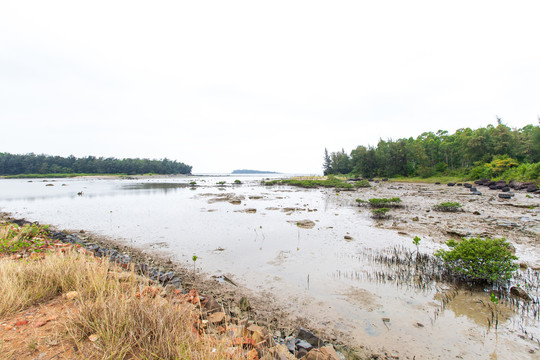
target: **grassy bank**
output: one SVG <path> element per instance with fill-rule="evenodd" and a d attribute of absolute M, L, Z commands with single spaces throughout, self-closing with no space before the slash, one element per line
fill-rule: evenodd
<path fill-rule="evenodd" d="M 111 359 L 256 359 L 268 342 L 262 330 L 253 331 L 228 323 L 224 313 L 217 312 L 210 313 L 203 304 L 205 299 L 193 289 L 188 295 L 172 288 L 163 288 L 149 279 L 124 270 L 102 258 L 96 258 L 79 246 L 56 242 L 48 237 L 46 229 L 32 225 L 19 226 L 3 222 L 0 226 L 0 325 L 0 353 L 3 358 L 22 359 L 40 357 L 53 347 L 62 345 L 74 358 Z M 38 311 L 50 311 L 48 320 L 40 321 L 28 314 Z M 36 332 L 47 327 L 49 323 L 56 323 L 49 332 L 40 337 Z M 50 301 L 62 303 L 63 311 L 55 313 Z M 50 338 L 55 338 L 55 345 L 50 345 Z M 225 329 L 234 331 L 226 334 Z"/>

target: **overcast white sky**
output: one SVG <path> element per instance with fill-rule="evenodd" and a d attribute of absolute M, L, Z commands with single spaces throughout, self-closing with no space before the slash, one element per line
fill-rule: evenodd
<path fill-rule="evenodd" d="M 349 151 L 358 145 L 374 145 L 381 139 L 417 136 L 425 131 L 450 130 L 495 124 L 497 115 L 512 128 L 538 123 L 540 109 L 540 1 L 306 1 L 46 1 L 0 0 L 0 151 L 15 153 L 43 153 L 56 155 L 170 158 L 192 165 L 194 172 L 228 172 L 240 168 L 320 174 L 324 149 Z"/>

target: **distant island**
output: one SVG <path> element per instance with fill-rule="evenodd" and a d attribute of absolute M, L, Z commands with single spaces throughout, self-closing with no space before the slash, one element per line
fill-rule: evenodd
<path fill-rule="evenodd" d="M 246 169 L 242 169 L 240 170 L 235 170 L 231 173 L 234 174 L 281 174 L 278 172 L 266 171 L 252 170 Z"/>

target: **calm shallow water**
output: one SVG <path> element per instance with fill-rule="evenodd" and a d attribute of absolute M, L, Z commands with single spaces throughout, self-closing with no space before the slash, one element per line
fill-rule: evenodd
<path fill-rule="evenodd" d="M 435 285 L 422 290 L 392 281 L 376 281 L 370 275 L 374 270 L 374 264 L 366 261 L 366 254 L 389 248 L 399 247 L 412 248 L 411 238 L 373 227 L 372 220 L 357 211 L 354 194 L 326 189 L 301 190 L 289 187 L 264 187 L 259 185 L 261 178 L 253 176 L 229 176 L 127 180 L 70 179 L 50 180 L 0 180 L 0 210 L 14 215 L 68 229 L 81 229 L 120 240 L 129 245 L 168 256 L 172 260 L 192 266 L 191 256 L 198 255 L 197 268 L 212 275 L 229 274 L 232 279 L 254 290 L 269 293 L 279 299 L 288 311 L 313 319 L 317 323 L 340 331 L 352 337 L 354 342 L 416 358 L 508 358 L 536 358 L 528 350 L 537 349 L 537 344 L 521 337 L 524 326 L 534 333 L 537 323 L 523 324 L 509 310 L 501 314 L 498 332 L 488 328 L 487 316 L 491 317 L 488 295 L 462 292 L 443 310 L 440 301 L 440 290 Z M 310 220 L 316 224 L 310 229 L 297 227 L 297 221 Z M 438 247 L 423 240 L 423 251 L 432 251 Z M 231 185 L 235 179 L 242 179 L 243 185 Z M 228 202 L 232 198 L 241 199 L 239 205 Z M 193 189 L 187 184 L 195 180 L 198 186 Z M 351 236 L 353 240 L 346 241 L 345 235 Z"/>

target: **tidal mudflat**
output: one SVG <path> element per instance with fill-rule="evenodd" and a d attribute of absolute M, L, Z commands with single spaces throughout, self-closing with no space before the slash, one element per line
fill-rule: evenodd
<path fill-rule="evenodd" d="M 0 210 L 33 221 L 50 224 L 62 229 L 83 230 L 169 259 L 208 277 L 228 278 L 234 282 L 215 282 L 226 290 L 248 292 L 255 308 L 266 308 L 272 311 L 261 311 L 261 317 L 276 318 L 284 325 L 302 324 L 355 346 L 365 346 L 376 352 L 407 358 L 501 358 L 526 359 L 539 357 L 538 286 L 527 289 L 534 300 L 528 303 L 512 297 L 495 304 L 490 301 L 489 292 L 458 288 L 451 284 L 420 276 L 405 263 L 390 260 L 416 251 L 411 239 L 421 236 L 420 252 L 430 254 L 452 237 L 472 235 L 498 237 L 503 236 L 512 242 L 522 265 L 521 275 L 527 284 L 538 284 L 538 270 L 540 266 L 538 205 L 540 200 L 537 194 L 518 193 L 510 200 L 499 199 L 494 192 L 473 196 L 467 188 L 438 185 L 380 182 L 370 188 L 338 192 L 333 189 L 303 189 L 287 186 L 261 186 L 259 177 L 237 177 L 203 177 L 119 179 L 0 180 Z M 358 206 L 356 199 L 401 197 L 403 206 L 393 210 L 387 220 L 373 220 L 368 209 Z M 434 206 L 443 201 L 460 201 L 463 212 L 443 213 L 432 210 Z"/>

